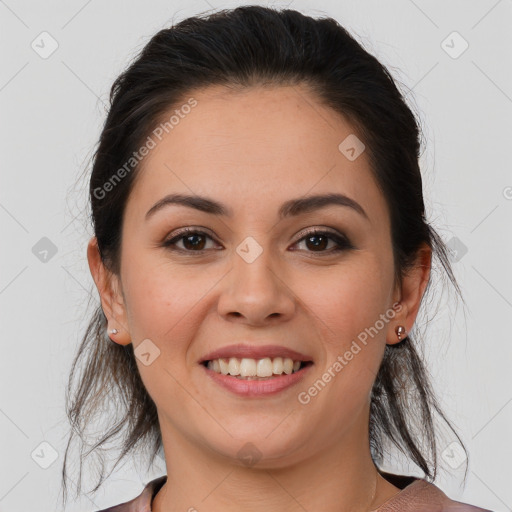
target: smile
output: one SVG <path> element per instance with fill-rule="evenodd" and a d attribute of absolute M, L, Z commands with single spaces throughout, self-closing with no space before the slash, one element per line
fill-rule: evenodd
<path fill-rule="evenodd" d="M 229 357 L 231 358 L 220 358 L 207 361 L 203 363 L 207 368 L 218 374 L 227 375 L 247 380 L 255 380 L 270 379 L 283 374 L 289 375 L 296 372 L 309 363 L 304 361 L 296 361 L 287 357 L 273 357 L 275 358 L 266 357 L 259 359 Z"/>
<path fill-rule="evenodd" d="M 256 368 L 256 375 L 232 375 L 228 373 L 223 374 L 220 370 L 221 363 L 218 359 L 208 361 L 200 365 L 204 370 L 207 377 L 222 389 L 226 390 L 235 395 L 245 398 L 263 398 L 273 396 L 299 383 L 313 366 L 313 362 L 309 361 L 305 362 L 296 361 L 295 363 L 299 363 L 299 368 L 294 371 L 293 367 L 294 363 L 291 359 L 292 370 L 289 374 L 284 371 L 285 364 L 285 360 L 282 361 L 283 368 L 283 372 L 279 374 L 274 374 L 273 366 L 277 359 L 277 365 L 279 370 L 279 358 L 264 358 L 260 360 L 248 359 L 249 362 L 243 362 L 244 358 L 238 361 L 243 372 L 247 366 L 249 373 L 254 373 L 254 368 Z M 272 366 L 272 375 L 263 377 L 257 375 L 259 361 L 271 360 Z M 230 361 L 237 358 L 222 358 L 224 370 L 229 369 Z M 268 374 L 269 365 L 268 361 L 261 364 L 266 367 Z M 286 363 L 287 369 L 289 369 L 290 362 Z M 217 371 L 212 368 L 219 366 Z M 233 367 L 237 362 L 233 362 Z"/>

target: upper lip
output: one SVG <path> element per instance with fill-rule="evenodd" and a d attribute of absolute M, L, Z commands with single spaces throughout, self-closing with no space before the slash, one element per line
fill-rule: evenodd
<path fill-rule="evenodd" d="M 286 347 L 277 345 L 261 345 L 257 346 L 240 343 L 222 347 L 207 354 L 200 359 L 199 363 L 216 359 L 233 357 L 241 359 L 241 358 L 262 359 L 266 357 L 273 358 L 277 357 L 290 358 L 295 361 L 312 361 L 311 357 Z"/>

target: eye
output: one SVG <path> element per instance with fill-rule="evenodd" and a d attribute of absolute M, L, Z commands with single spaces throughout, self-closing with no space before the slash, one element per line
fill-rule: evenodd
<path fill-rule="evenodd" d="M 305 243 L 307 248 L 307 252 L 331 253 L 344 250 L 354 249 L 354 247 L 346 237 L 335 232 L 318 229 L 312 229 L 305 234 L 295 245 Z M 207 239 L 213 241 L 213 238 L 206 232 L 193 228 L 184 228 L 177 234 L 162 244 L 164 247 L 184 252 L 201 252 L 207 249 Z M 329 247 L 329 242 L 333 242 L 334 246 Z M 183 243 L 181 247 L 177 244 Z"/>
<path fill-rule="evenodd" d="M 207 249 L 206 244 L 206 239 L 213 240 L 211 236 L 204 232 L 193 228 L 184 228 L 175 236 L 163 243 L 163 246 L 175 250 L 173 249 L 189 252 L 200 252 Z M 183 246 L 179 247 L 177 244 L 183 240 Z"/>
<path fill-rule="evenodd" d="M 330 231 L 314 229 L 306 233 L 306 235 L 297 242 L 297 244 L 304 243 L 309 250 L 307 252 L 325 252 L 330 253 L 344 250 L 353 249 L 354 247 L 346 237 Z M 329 242 L 334 242 L 334 247 L 330 246 L 330 250 L 325 250 L 329 247 Z"/>

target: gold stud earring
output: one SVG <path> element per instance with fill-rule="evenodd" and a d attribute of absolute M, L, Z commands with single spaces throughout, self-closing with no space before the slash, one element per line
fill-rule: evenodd
<path fill-rule="evenodd" d="M 396 328 L 396 333 L 399 340 L 401 340 L 403 335 L 405 334 L 405 328 L 401 325 Z"/>

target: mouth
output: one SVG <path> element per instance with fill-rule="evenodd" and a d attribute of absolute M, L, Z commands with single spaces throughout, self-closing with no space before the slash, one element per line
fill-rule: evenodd
<path fill-rule="evenodd" d="M 282 346 L 272 345 L 259 346 L 244 344 L 237 344 L 224 347 L 211 352 L 203 357 L 198 362 L 204 369 L 206 376 L 219 386 L 239 396 L 246 397 L 262 397 L 275 395 L 298 384 L 307 374 L 309 370 L 314 364 L 312 357 Z"/>
<path fill-rule="evenodd" d="M 240 380 L 267 380 L 284 375 L 289 375 L 294 374 L 313 364 L 311 361 L 294 360 L 288 357 L 266 357 L 258 359 L 248 358 L 228 357 L 230 358 L 219 358 L 202 361 L 202 365 L 218 374 L 227 375 L 234 377 Z"/>

